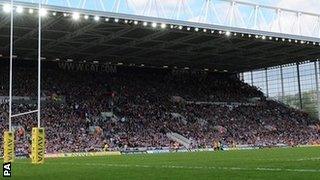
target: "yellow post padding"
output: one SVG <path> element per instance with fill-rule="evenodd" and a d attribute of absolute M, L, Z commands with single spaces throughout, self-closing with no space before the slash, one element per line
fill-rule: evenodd
<path fill-rule="evenodd" d="M 33 128 L 32 131 L 32 164 L 42 164 L 44 163 L 45 147 L 45 133 L 44 128 Z"/>
<path fill-rule="evenodd" d="M 12 132 L 7 131 L 5 132 L 4 133 L 4 162 L 6 163 L 15 161 L 14 160 L 15 153 L 14 148 L 14 133 Z"/>

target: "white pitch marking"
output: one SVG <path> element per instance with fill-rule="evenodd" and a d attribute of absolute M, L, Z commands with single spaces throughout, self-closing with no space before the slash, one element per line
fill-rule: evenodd
<path fill-rule="evenodd" d="M 84 166 L 82 165 L 89 166 L 98 166 L 119 167 L 125 167 L 130 168 L 128 167 L 148 168 L 159 168 L 180 169 L 202 169 L 221 170 L 242 171 L 275 171 L 282 172 L 280 171 L 295 172 L 307 172 L 320 173 L 320 169 L 299 169 L 279 168 L 259 167 L 255 168 L 251 168 L 231 167 L 225 167 L 205 166 L 191 166 L 171 165 L 166 165 L 156 166 L 136 164 L 116 164 L 96 163 L 49 163 L 51 164 L 46 163 L 49 165 L 56 165 L 54 164 L 63 165 L 71 165 Z M 16 162 L 14 163 L 28 164 L 28 162 Z"/>

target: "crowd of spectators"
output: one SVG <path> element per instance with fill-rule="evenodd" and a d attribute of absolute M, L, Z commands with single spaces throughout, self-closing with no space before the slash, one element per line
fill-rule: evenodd
<path fill-rule="evenodd" d="M 232 75 L 207 73 L 197 75 L 184 73 L 179 75 L 172 73 L 168 70 L 128 67 L 111 74 L 100 72 L 75 72 L 56 69 L 44 69 L 42 77 L 42 94 L 41 125 L 46 129 L 46 147 L 47 153 L 67 152 L 101 151 L 106 143 L 112 149 L 120 149 L 144 147 L 149 148 L 155 148 L 170 147 L 173 142 L 166 134 L 172 132 L 180 134 L 192 141 L 192 147 L 211 147 L 214 140 L 220 141 L 225 145 L 242 145 L 269 146 L 277 144 L 291 145 L 320 143 L 319 127 L 312 118 L 305 113 L 288 107 L 277 102 L 266 100 L 262 93 L 256 88 L 242 82 Z M 14 114 L 36 109 L 37 77 L 34 69 L 20 67 L 15 74 L 13 87 L 14 96 L 28 97 L 28 100 L 15 99 L 13 105 Z M 37 120 L 34 114 L 13 118 L 13 126 L 15 130 L 16 152 L 30 152 L 31 129 L 36 126 Z M 8 129 L 8 103 L 0 103 L 0 132 Z M 8 96 L 8 72 L 5 68 L 0 70 L 0 96 Z M 239 105 L 230 105 L 230 102 L 237 102 Z M 109 113 L 108 117 L 103 117 L 103 113 Z M 217 104 L 213 102 L 225 102 L 225 104 Z M 257 99 L 252 103 L 252 99 Z"/>

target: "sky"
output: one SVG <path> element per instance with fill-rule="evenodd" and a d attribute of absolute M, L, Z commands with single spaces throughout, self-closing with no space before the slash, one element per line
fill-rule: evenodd
<path fill-rule="evenodd" d="M 315 13 L 319 12 L 320 8 L 320 1 L 318 0 L 239 0 L 239 1 L 256 3 L 259 4 L 274 6 L 278 7 L 291 9 L 301 11 L 313 12 Z M 125 4 L 125 1 L 129 2 L 130 3 L 141 4 L 145 4 L 149 1 L 156 1 L 160 3 L 169 5 L 176 4 L 179 0 L 101 0 L 106 6 L 108 3 L 109 5 L 113 4 L 117 1 L 121 1 L 121 4 Z M 51 4 L 68 5 L 67 0 L 42 0 L 42 2 L 48 2 Z M 76 6 L 82 3 L 86 0 L 68 0 L 72 6 Z M 89 3 L 91 2 L 95 2 L 99 5 L 100 0 L 87 0 L 87 4 L 96 4 L 94 3 Z M 203 0 L 184 0 L 187 2 L 192 2 L 194 5 L 194 2 L 201 2 L 198 4 L 201 4 Z M 19 1 L 38 2 L 38 0 L 16 0 Z M 220 1 L 218 0 L 212 0 L 215 1 Z"/>
<path fill-rule="evenodd" d="M 317 13 L 320 11 L 320 0 L 243 0 L 243 1 L 256 3 L 259 4 L 269 5 L 278 7 L 283 8 L 295 10 L 300 11 L 310 12 Z"/>
<path fill-rule="evenodd" d="M 308 36 L 320 38 L 320 19 L 316 16 L 303 15 L 298 19 L 295 13 L 282 12 L 281 18 L 276 15 L 276 11 L 271 9 L 261 8 L 255 16 L 254 6 L 237 5 L 235 10 L 231 12 L 230 3 L 226 0 L 41 0 L 42 2 L 61 6 L 69 6 L 77 8 L 81 8 L 97 10 L 101 10 L 132 14 L 174 19 L 212 24 L 219 25 L 239 27 L 253 29 L 291 34 Z M 237 1 L 249 2 L 257 4 L 265 5 L 294 10 L 305 12 L 320 13 L 320 0 L 239 0 Z M 37 2 L 40 0 L 21 0 L 19 1 Z M 210 3 L 204 4 L 209 1 Z"/>

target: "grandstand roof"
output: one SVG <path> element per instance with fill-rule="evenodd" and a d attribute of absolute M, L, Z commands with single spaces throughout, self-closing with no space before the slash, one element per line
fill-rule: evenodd
<path fill-rule="evenodd" d="M 47 16 L 43 18 L 42 45 L 42 56 L 49 60 L 93 61 L 129 64 L 161 67 L 166 66 L 172 67 L 176 66 L 182 68 L 187 67 L 201 69 L 220 70 L 227 70 L 231 72 L 239 72 L 297 62 L 317 59 L 320 55 L 319 39 L 306 37 L 236 28 L 224 27 L 205 24 L 123 14 L 83 10 L 52 6 L 45 6 L 49 11 Z M 37 49 L 37 13 L 29 14 L 26 9 L 24 14 L 16 14 L 14 24 L 14 54 L 23 59 L 31 59 L 36 57 Z M 0 54 L 5 57 L 9 51 L 9 14 L 0 11 Z M 72 19 L 72 12 L 79 12 L 83 18 L 79 22 Z M 36 4 L 20 3 L 25 7 L 36 8 Z M 93 20 L 96 15 L 100 17 L 99 21 Z M 85 20 L 83 15 L 89 15 L 89 19 Z M 161 28 L 161 24 L 166 24 L 166 28 Z M 151 27 L 155 21 L 157 27 Z M 149 22 L 145 27 L 143 22 Z M 133 21 L 138 21 L 137 26 Z M 54 16 L 52 12 L 58 12 Z"/>

